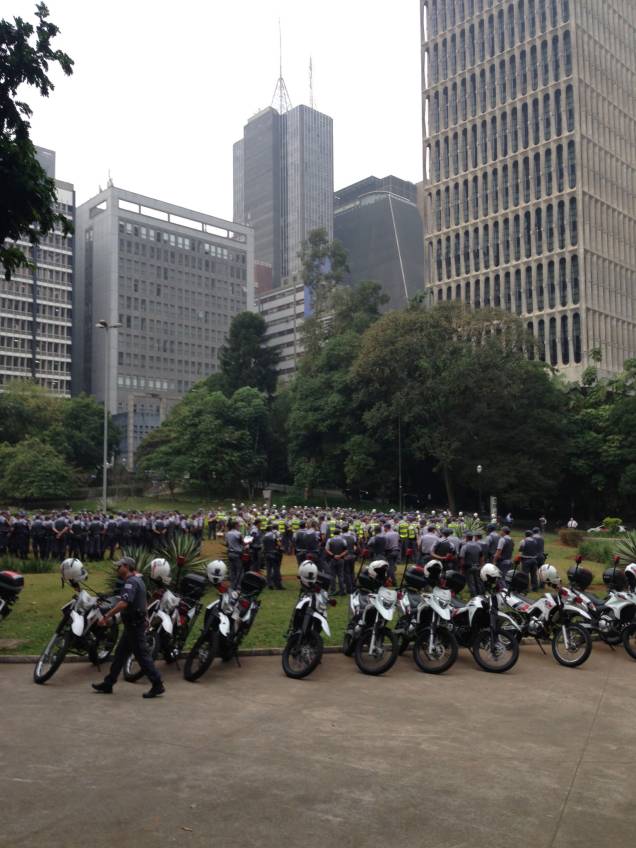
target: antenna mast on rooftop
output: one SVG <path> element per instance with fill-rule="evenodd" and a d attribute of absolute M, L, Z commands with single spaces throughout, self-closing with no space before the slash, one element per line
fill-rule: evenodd
<path fill-rule="evenodd" d="M 272 106 L 278 98 L 278 108 L 281 115 L 291 109 L 292 105 L 283 76 L 282 65 L 282 34 L 280 18 L 278 22 L 279 30 L 279 76 L 272 99 Z"/>

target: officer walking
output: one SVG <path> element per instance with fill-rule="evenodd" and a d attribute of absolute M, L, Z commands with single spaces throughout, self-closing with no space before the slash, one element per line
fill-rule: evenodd
<path fill-rule="evenodd" d="M 145 585 L 141 576 L 136 573 L 135 561 L 125 556 L 116 563 L 118 577 L 125 582 L 118 603 L 98 621 L 99 626 L 104 626 L 120 611 L 125 629 L 118 643 L 110 670 L 102 683 L 92 685 L 93 689 L 102 694 L 111 694 L 128 656 L 133 653 L 139 665 L 152 684 L 150 689 L 143 694 L 143 698 L 154 698 L 164 693 L 165 689 L 161 676 L 156 668 L 148 650 L 145 632 L 145 623 L 147 602 Z"/>
<path fill-rule="evenodd" d="M 538 570 L 538 562 L 537 560 L 539 549 L 537 542 L 533 535 L 531 530 L 527 530 L 525 535 L 519 546 L 519 551 L 521 558 L 523 571 L 530 576 L 531 586 L 532 591 L 537 591 L 539 587 L 537 574 Z"/>
<path fill-rule="evenodd" d="M 388 575 L 395 586 L 397 580 L 396 569 L 401 550 L 401 538 L 398 531 L 393 530 L 390 523 L 385 523 L 384 530 L 386 560 L 388 564 Z"/>

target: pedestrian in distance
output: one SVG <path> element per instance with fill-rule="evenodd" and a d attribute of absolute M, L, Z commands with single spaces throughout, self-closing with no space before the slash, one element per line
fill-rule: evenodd
<path fill-rule="evenodd" d="M 164 693 L 165 689 L 162 679 L 149 653 L 145 632 L 147 601 L 145 584 L 142 578 L 136 571 L 135 561 L 128 557 L 124 557 L 116 562 L 117 574 L 124 584 L 119 601 L 97 623 L 104 627 L 117 613 L 121 613 L 124 631 L 117 645 L 111 667 L 103 682 L 98 684 L 92 684 L 93 689 L 101 694 L 111 694 L 128 656 L 132 653 L 143 671 L 152 683 L 151 688 L 142 695 L 145 699 L 154 698 Z"/>

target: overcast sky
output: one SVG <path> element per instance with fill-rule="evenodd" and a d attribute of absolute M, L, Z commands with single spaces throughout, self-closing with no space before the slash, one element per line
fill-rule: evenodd
<path fill-rule="evenodd" d="M 419 0 L 141 0 L 46 0 L 52 21 L 62 29 L 55 43 L 75 60 L 74 74 L 69 79 L 55 72 L 56 89 L 47 101 L 25 90 L 24 97 L 33 109 L 32 136 L 35 143 L 57 151 L 57 177 L 75 183 L 79 204 L 105 186 L 109 169 L 117 186 L 220 217 L 232 218 L 232 145 L 250 116 L 271 103 L 278 75 L 278 20 L 280 16 L 283 36 L 283 73 L 293 106 L 309 102 L 309 57 L 313 58 L 314 106 L 334 119 L 335 189 L 369 176 L 392 174 L 417 182 L 422 174 Z M 34 19 L 35 0 L 1 0 L 1 17 Z"/>

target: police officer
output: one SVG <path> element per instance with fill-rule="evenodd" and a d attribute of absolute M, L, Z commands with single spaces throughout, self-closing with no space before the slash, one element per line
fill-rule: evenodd
<path fill-rule="evenodd" d="M 230 519 L 227 523 L 228 530 L 225 534 L 225 539 L 227 547 L 227 552 L 230 576 L 230 580 L 233 588 L 237 588 L 241 581 L 243 573 L 243 565 L 242 561 L 243 547 L 243 542 L 242 535 L 237 528 L 237 519 Z"/>
<path fill-rule="evenodd" d="M 433 550 L 438 541 L 439 538 L 437 534 L 435 525 L 429 524 L 425 532 L 420 537 L 418 563 L 421 564 L 425 564 L 433 557 Z"/>
<path fill-rule="evenodd" d="M 531 591 L 538 591 L 538 556 L 539 550 L 537 542 L 533 535 L 531 530 L 526 530 L 524 536 L 519 546 L 519 552 L 521 556 L 522 568 L 524 572 L 529 575 L 531 583 Z"/>
<path fill-rule="evenodd" d="M 342 536 L 347 545 L 347 553 L 344 558 L 344 574 L 345 590 L 347 594 L 351 594 L 354 589 L 354 579 L 355 563 L 358 551 L 358 540 L 355 532 L 349 528 L 349 524 L 344 524 Z"/>
<path fill-rule="evenodd" d="M 344 560 L 348 553 L 348 546 L 346 540 L 342 535 L 339 526 L 334 527 L 334 534 L 328 537 L 325 547 L 325 553 L 329 566 L 331 577 L 331 582 L 330 591 L 335 595 L 337 584 L 339 587 L 338 595 L 345 595 Z"/>
<path fill-rule="evenodd" d="M 512 567 L 512 556 L 514 549 L 514 542 L 510 535 L 510 527 L 504 526 L 501 531 L 500 537 L 495 555 L 494 563 L 498 566 L 503 576 L 505 576 L 506 572 Z"/>
<path fill-rule="evenodd" d="M 385 547 L 386 560 L 388 564 L 388 574 L 394 585 L 396 585 L 397 576 L 396 572 L 396 568 L 401 552 L 401 538 L 399 532 L 393 529 L 390 523 L 385 523 L 384 529 Z"/>
<path fill-rule="evenodd" d="M 487 535 L 488 549 L 487 562 L 494 562 L 494 560 L 500 537 L 496 530 L 496 525 L 492 523 L 487 526 L 488 536 Z"/>
<path fill-rule="evenodd" d="M 479 570 L 483 562 L 483 556 L 482 549 L 478 542 L 474 539 L 472 532 L 468 531 L 465 534 L 465 541 L 460 550 L 460 561 L 470 595 L 473 597 L 481 593 L 481 582 L 479 578 Z"/>
<path fill-rule="evenodd" d="M 263 535 L 262 541 L 264 558 L 266 567 L 267 583 L 270 589 L 282 590 L 285 588 L 282 584 L 281 573 L 282 549 L 279 535 L 272 525 L 270 524 Z"/>
<path fill-rule="evenodd" d="M 458 550 L 450 539 L 452 535 L 451 529 L 445 526 L 441 531 L 441 538 L 437 540 L 433 547 L 432 552 L 434 558 L 439 560 L 449 569 L 454 569 L 457 562 Z"/>
<path fill-rule="evenodd" d="M 148 650 L 145 632 L 145 623 L 147 603 L 145 585 L 141 576 L 136 573 L 135 561 L 128 557 L 124 557 L 116 563 L 118 577 L 124 581 L 124 586 L 120 594 L 120 600 L 97 623 L 104 627 L 120 611 L 124 627 L 124 631 L 118 643 L 110 670 L 102 683 L 92 685 L 93 689 L 102 694 L 111 694 L 115 684 L 128 656 L 133 653 L 139 665 L 152 684 L 150 689 L 143 694 L 143 698 L 153 698 L 164 693 L 165 689 L 161 676 L 156 668 Z"/>

